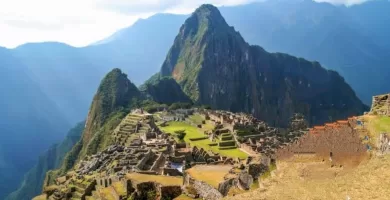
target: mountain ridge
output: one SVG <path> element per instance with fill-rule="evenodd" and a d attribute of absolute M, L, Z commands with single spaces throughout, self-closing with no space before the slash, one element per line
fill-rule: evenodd
<path fill-rule="evenodd" d="M 293 112 L 300 112 L 306 114 L 312 124 L 317 124 L 329 121 L 328 117 L 343 118 L 363 112 L 366 108 L 356 96 L 354 92 L 337 72 L 326 70 L 317 62 L 311 62 L 282 53 L 268 53 L 261 47 L 256 45 L 250 46 L 234 28 L 228 25 L 217 8 L 211 5 L 201 5 L 185 22 L 175 40 L 160 71 L 161 76 L 171 76 L 180 84 L 186 94 L 196 103 L 210 105 L 216 109 L 250 113 L 271 124 L 279 126 L 286 126 Z M 342 108 L 338 113 L 336 108 L 316 108 L 320 99 L 324 104 L 335 105 Z M 331 111 L 335 113 L 324 116 Z M 339 99 L 336 95 L 341 95 Z"/>

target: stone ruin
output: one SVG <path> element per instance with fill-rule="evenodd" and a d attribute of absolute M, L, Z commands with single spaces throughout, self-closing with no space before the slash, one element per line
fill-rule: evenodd
<path fill-rule="evenodd" d="M 342 120 L 332 123 L 328 123 L 323 126 L 315 126 L 305 133 L 297 140 L 295 142 L 288 145 L 277 150 L 276 154 L 276 158 L 283 159 L 290 157 L 296 154 L 312 154 L 324 160 L 330 160 L 333 165 L 339 164 L 341 165 L 347 160 L 354 158 L 359 158 L 366 155 L 367 147 L 362 143 L 359 130 L 354 128 L 357 126 L 357 117 L 352 117 L 347 120 Z"/>
<path fill-rule="evenodd" d="M 390 116 L 390 94 L 382 94 L 384 95 L 373 96 L 373 98 L 370 113 L 371 114 L 383 116 Z"/>
<path fill-rule="evenodd" d="M 377 146 L 380 154 L 389 154 L 390 152 L 390 137 L 387 133 L 383 133 L 379 135 L 378 142 Z"/>

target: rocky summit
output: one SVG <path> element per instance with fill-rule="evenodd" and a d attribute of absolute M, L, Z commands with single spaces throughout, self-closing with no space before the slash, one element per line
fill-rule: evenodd
<path fill-rule="evenodd" d="M 195 102 L 209 105 L 217 109 L 230 110 L 236 112 L 241 111 L 249 113 L 273 125 L 286 126 L 291 115 L 295 112 L 303 113 L 310 124 L 318 124 L 358 114 L 368 109 L 357 97 L 351 88 L 337 72 L 325 69 L 317 62 L 311 62 L 304 59 L 280 53 L 269 53 L 259 46 L 250 46 L 235 29 L 227 24 L 217 8 L 211 5 L 202 5 L 183 24 L 161 68 L 160 75 L 172 77 L 179 83 L 185 93 Z"/>

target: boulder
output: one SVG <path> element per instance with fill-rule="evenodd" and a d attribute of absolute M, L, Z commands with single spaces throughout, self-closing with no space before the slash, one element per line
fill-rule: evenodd
<path fill-rule="evenodd" d="M 251 185 L 252 185 L 253 181 L 253 177 L 249 174 L 247 172 L 243 172 L 239 174 L 238 179 L 238 184 L 239 188 L 240 188 L 244 190 L 249 190 Z"/>

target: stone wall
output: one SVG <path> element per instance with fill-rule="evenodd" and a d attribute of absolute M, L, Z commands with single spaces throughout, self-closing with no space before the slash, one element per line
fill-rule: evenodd
<path fill-rule="evenodd" d="M 358 132 L 354 129 L 356 122 L 356 118 L 351 118 L 346 121 L 338 121 L 332 124 L 327 124 L 324 126 L 318 126 L 311 129 L 298 140 L 289 145 L 277 150 L 276 154 L 276 158 L 281 159 L 289 158 L 295 154 L 314 154 L 322 159 L 331 160 L 333 164 L 342 164 L 348 160 L 366 155 L 367 148 L 363 145 Z"/>
<path fill-rule="evenodd" d="M 144 155 L 144 157 L 140 160 L 136 166 L 137 168 L 141 170 L 149 159 L 155 154 L 150 150 L 148 150 Z"/>
<path fill-rule="evenodd" d="M 202 181 L 198 181 L 198 180 L 192 178 L 188 173 L 184 173 L 184 186 L 191 186 L 196 190 L 200 197 L 206 200 L 215 200 L 222 199 L 223 197 L 223 196 L 218 190 L 206 183 Z"/>
<path fill-rule="evenodd" d="M 182 191 L 180 186 L 161 186 L 157 188 L 159 189 L 158 190 L 159 194 L 161 200 L 175 199 L 177 197 L 181 195 Z"/>
<path fill-rule="evenodd" d="M 248 152 L 249 153 L 254 154 L 258 154 L 258 152 L 253 150 L 253 149 L 250 145 L 243 143 L 240 144 L 240 148 L 241 148 Z"/>
<path fill-rule="evenodd" d="M 165 158 L 163 154 L 161 153 L 155 161 L 150 170 L 153 171 L 159 172 L 161 170 L 158 168 L 161 168 L 159 167 L 165 163 Z"/>
<path fill-rule="evenodd" d="M 152 182 L 148 182 L 134 183 L 130 181 L 127 181 L 127 193 L 131 195 L 129 199 L 150 199 L 152 193 L 153 194 L 155 199 L 173 199 L 179 196 L 182 192 L 181 187 L 179 186 L 164 186 L 158 183 Z"/>
<path fill-rule="evenodd" d="M 370 113 L 371 114 L 379 115 L 384 116 L 390 116 L 390 94 L 382 94 L 384 95 L 373 96 L 373 98 Z"/>
<path fill-rule="evenodd" d="M 178 170 L 179 169 L 171 168 L 163 168 L 162 173 L 163 175 L 176 176 L 181 176 L 184 174 Z"/>
<path fill-rule="evenodd" d="M 379 153 L 382 154 L 386 154 L 390 153 L 390 136 L 388 134 L 384 133 L 379 135 L 381 136 L 378 138 L 378 142 L 377 146 L 379 150 Z"/>

